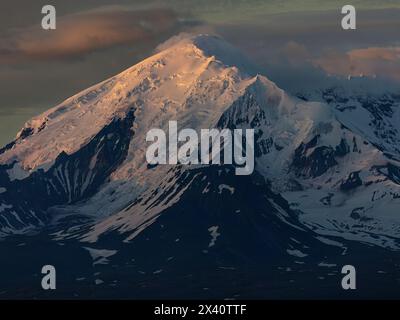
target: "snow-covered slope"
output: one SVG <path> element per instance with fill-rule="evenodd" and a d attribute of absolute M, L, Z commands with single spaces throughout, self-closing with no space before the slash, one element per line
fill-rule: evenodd
<path fill-rule="evenodd" d="M 136 133 L 131 145 L 136 150 L 130 150 L 130 159 L 144 147 L 145 140 L 141 137 L 149 128 L 165 126 L 169 119 L 176 119 L 181 126 L 208 127 L 217 120 L 222 111 L 234 101 L 253 80 L 246 70 L 239 71 L 237 67 L 227 65 L 214 55 L 205 53 L 216 51 L 217 56 L 223 52 L 228 55 L 226 59 L 229 63 L 247 61 L 226 43 L 211 37 L 199 37 L 193 39 L 183 40 L 177 44 L 151 57 L 123 72 L 68 99 L 59 105 L 26 123 L 11 148 L 3 151 L 0 157 L 0 162 L 9 164 L 17 161 L 8 172 L 11 179 L 22 179 L 38 168 L 49 168 L 61 152 L 72 154 L 84 146 L 105 126 L 116 119 L 125 118 L 129 112 L 134 112 L 136 120 L 132 129 Z"/>

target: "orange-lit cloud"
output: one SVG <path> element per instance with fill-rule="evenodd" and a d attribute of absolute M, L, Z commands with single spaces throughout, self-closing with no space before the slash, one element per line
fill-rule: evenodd
<path fill-rule="evenodd" d="M 399 62 L 400 58 L 400 47 L 369 47 L 371 48 L 363 49 L 358 49 L 350 51 L 349 54 L 352 59 L 374 59 L 374 60 L 378 59 L 380 60 L 395 61 Z"/>
<path fill-rule="evenodd" d="M 36 60 L 63 59 L 77 58 L 94 51 L 118 45 L 140 43 L 151 39 L 165 32 L 171 31 L 177 25 L 177 18 L 171 10 L 158 9 L 135 11 L 118 8 L 105 9 L 58 17 L 56 30 L 42 30 L 40 24 L 23 29 L 15 30 L 0 38 L 0 64 L 6 64 Z"/>
<path fill-rule="evenodd" d="M 334 51 L 327 52 L 321 57 L 314 60 L 313 64 L 321 68 L 326 72 L 333 75 L 356 76 L 362 75 L 367 76 L 378 76 L 400 80 L 400 47 L 371 47 L 369 48 L 352 50 L 345 53 L 341 53 Z"/>

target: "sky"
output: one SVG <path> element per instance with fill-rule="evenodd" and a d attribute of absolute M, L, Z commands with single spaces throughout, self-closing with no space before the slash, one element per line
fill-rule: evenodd
<path fill-rule="evenodd" d="M 192 0 L 113 0 L 50 1 L 57 11 L 57 29 L 50 31 L 41 29 L 41 7 L 49 2 L 26 0 L 1 1 L 0 8 L 0 146 L 10 142 L 25 122 L 34 116 L 54 106 L 70 96 L 131 66 L 152 54 L 159 44 L 180 33 L 210 33 L 219 35 L 239 48 L 259 65 L 261 72 L 289 92 L 296 92 L 303 87 L 314 88 L 327 79 L 362 75 L 367 77 L 375 84 L 389 84 L 395 88 L 400 87 L 400 0 L 355 0 L 351 2 L 357 9 L 357 30 L 342 30 L 340 23 L 342 16 L 341 7 L 348 2 L 336 0 L 206 0 L 200 1 Z"/>

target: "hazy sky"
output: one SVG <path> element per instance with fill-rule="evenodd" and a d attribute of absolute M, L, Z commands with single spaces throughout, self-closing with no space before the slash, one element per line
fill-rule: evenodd
<path fill-rule="evenodd" d="M 40 26 L 42 17 L 41 7 L 49 2 L 26 0 L 0 1 L 0 146 L 11 141 L 23 123 L 31 117 L 55 105 L 71 95 L 119 72 L 136 63 L 152 53 L 156 46 L 179 32 L 198 32 L 216 33 L 240 48 L 258 64 L 265 75 L 290 92 L 305 85 L 310 86 L 316 85 L 327 75 L 344 76 L 361 74 L 372 77 L 385 78 L 397 85 L 400 81 L 400 0 L 382 1 L 359 0 L 350 2 L 357 8 L 357 30 L 345 31 L 340 28 L 341 13 L 340 9 L 347 1 L 329 0 L 322 1 L 310 0 L 205 0 L 201 1 L 175 0 L 170 1 L 110 0 L 50 1 L 57 9 L 57 29 L 53 31 L 42 30 Z"/>

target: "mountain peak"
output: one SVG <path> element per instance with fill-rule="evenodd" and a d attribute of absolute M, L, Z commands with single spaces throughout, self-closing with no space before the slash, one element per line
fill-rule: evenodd
<path fill-rule="evenodd" d="M 205 57 L 213 57 L 228 67 L 237 67 L 240 71 L 254 77 L 257 73 L 257 68 L 241 51 L 220 37 L 216 35 L 205 34 L 191 35 L 184 34 L 173 37 L 158 47 L 158 51 L 168 50 L 174 48 L 182 48 L 186 46 L 191 46 L 201 51 Z"/>
<path fill-rule="evenodd" d="M 179 120 L 180 125 L 196 128 L 208 128 L 217 122 L 221 114 L 241 96 L 246 88 L 253 83 L 256 72 L 252 65 L 239 51 L 219 37 L 210 35 L 174 37 L 159 47 L 158 53 L 120 73 L 71 97 L 26 123 L 14 142 L 0 153 L 0 163 L 6 163 L 13 167 L 8 172 L 10 179 L 22 179 L 38 168 L 49 169 L 62 152 L 71 155 L 90 142 L 102 130 L 115 121 L 126 118 L 129 113 L 134 112 L 136 120 L 134 125 L 136 149 L 130 153 L 138 154 L 139 147 L 144 148 L 144 133 L 155 126 L 162 127 L 170 119 Z"/>

